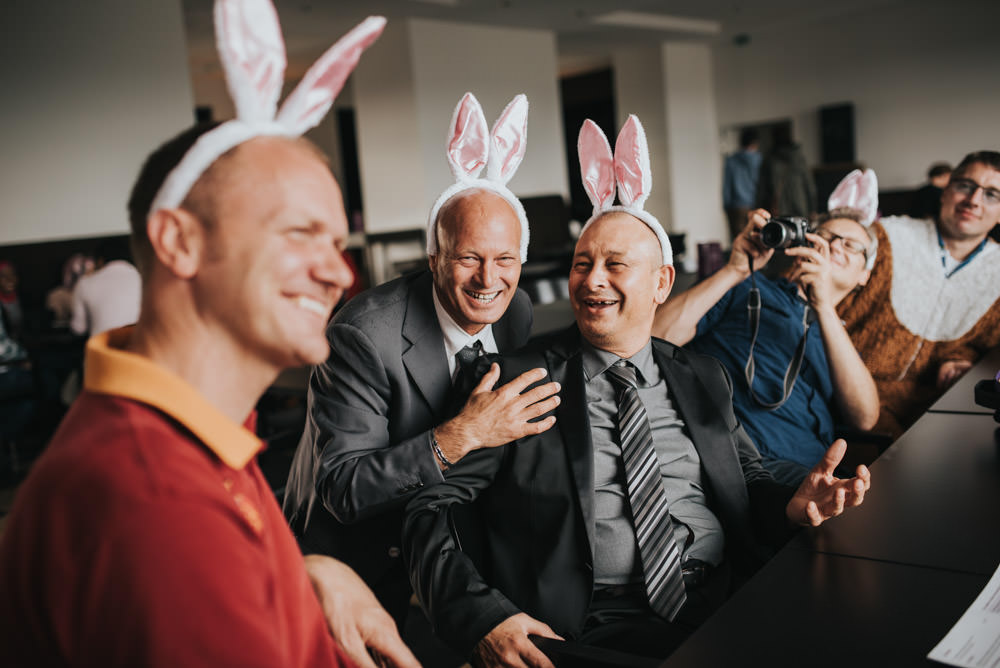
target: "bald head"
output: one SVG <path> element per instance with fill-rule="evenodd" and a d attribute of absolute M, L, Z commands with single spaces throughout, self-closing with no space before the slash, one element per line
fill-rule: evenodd
<path fill-rule="evenodd" d="M 624 230 L 628 229 L 630 236 L 638 242 L 637 251 L 647 258 L 653 267 L 659 267 L 663 265 L 662 250 L 656 234 L 647 224 L 631 214 L 623 211 L 610 211 L 602 214 L 589 224 L 585 234 L 590 232 L 593 228 L 607 226 L 611 229 Z M 583 241 L 585 235 L 581 235 L 578 244 Z"/>
<path fill-rule="evenodd" d="M 607 213 L 589 224 L 577 243 L 569 280 L 570 298 L 581 334 L 593 346 L 627 359 L 648 343 L 657 306 L 665 301 L 672 287 L 674 275 L 673 267 L 662 263 L 662 253 L 657 236 L 646 223 L 628 213 L 616 211 Z"/>
<path fill-rule="evenodd" d="M 220 123 L 215 122 L 195 125 L 167 141 L 149 155 L 143 165 L 131 190 L 128 206 L 133 256 L 140 270 L 145 274 L 153 254 L 146 229 L 152 203 L 167 177 L 201 136 L 217 127 Z M 210 225 L 217 218 L 216 201 L 220 194 L 224 183 L 233 181 L 231 171 L 239 167 L 242 147 L 259 142 L 282 142 L 300 147 L 324 163 L 328 163 L 326 157 L 308 140 L 301 138 L 260 137 L 236 146 L 219 157 L 197 180 L 180 206 L 196 216 L 206 225 Z"/>
<path fill-rule="evenodd" d="M 438 299 L 454 321 L 468 333 L 473 334 L 502 317 L 515 293 L 520 274 L 520 255 L 521 223 L 515 211 L 504 198 L 488 190 L 468 190 L 450 199 L 440 210 L 436 226 L 438 251 L 428 258 Z"/>
<path fill-rule="evenodd" d="M 448 200 L 441 208 L 438 214 L 435 228 L 439 254 L 446 254 L 449 248 L 454 248 L 454 242 L 462 228 L 469 225 L 478 225 L 485 221 L 513 219 L 517 226 L 517 244 L 520 245 L 520 223 L 514 210 L 504 198 L 491 191 L 477 188 L 463 191 Z"/>
<path fill-rule="evenodd" d="M 243 143 L 204 173 L 181 207 L 157 209 L 149 215 L 146 230 L 153 254 L 144 282 L 142 325 L 154 326 L 174 318 L 204 324 L 202 331 L 212 333 L 214 344 L 267 371 L 322 362 L 330 353 L 324 330 L 330 314 L 354 278 L 342 255 L 348 229 L 339 188 L 329 169 L 308 144 L 279 137 L 258 137 Z"/>

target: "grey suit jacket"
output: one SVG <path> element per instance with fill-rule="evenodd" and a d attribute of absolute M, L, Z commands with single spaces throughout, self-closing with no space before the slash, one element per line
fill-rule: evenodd
<path fill-rule="evenodd" d="M 563 385 L 554 428 L 503 447 L 473 452 L 452 468 L 443 484 L 422 490 L 407 507 L 403 534 L 411 581 L 438 635 L 465 656 L 490 629 L 511 615 L 522 611 L 550 625 L 558 633 L 570 639 L 581 632 L 593 592 L 594 492 L 594 461 L 579 335 L 575 327 L 533 341 L 526 349 L 502 358 L 503 380 L 535 367 L 547 367 L 549 378 Z M 653 338 L 653 354 L 700 457 L 709 505 L 723 524 L 728 558 L 739 571 L 755 567 L 769 552 L 767 545 L 781 543 L 791 532 L 783 510 L 794 490 L 776 483 L 760 463 L 758 452 L 732 412 L 730 380 L 718 360 L 686 351 Z M 450 511 L 475 501 L 479 508 L 484 532 L 482 554 L 465 551 L 451 527 Z"/>
<path fill-rule="evenodd" d="M 427 270 L 393 280 L 356 296 L 337 313 L 326 330 L 332 353 L 325 363 L 314 368 L 310 378 L 307 422 L 291 468 L 284 504 L 285 514 L 304 551 L 332 555 L 348 563 L 378 592 L 378 584 L 386 578 L 399 578 L 408 591 L 399 553 L 402 507 L 416 490 L 441 482 L 443 477 L 432 452 L 429 431 L 445 420 L 452 387 L 441 331 L 432 301 L 432 276 Z M 504 316 L 492 328 L 499 350 L 514 350 L 528 339 L 532 320 L 531 302 L 519 289 Z"/>

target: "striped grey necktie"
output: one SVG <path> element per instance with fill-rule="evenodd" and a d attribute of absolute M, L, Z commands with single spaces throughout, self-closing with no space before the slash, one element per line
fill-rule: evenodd
<path fill-rule="evenodd" d="M 609 377 L 618 389 L 618 425 L 628 493 L 650 606 L 657 614 L 672 621 L 686 601 L 680 554 L 676 544 L 657 457 L 653 446 L 651 429 L 646 411 L 638 395 L 635 368 L 623 359 L 608 368 Z"/>

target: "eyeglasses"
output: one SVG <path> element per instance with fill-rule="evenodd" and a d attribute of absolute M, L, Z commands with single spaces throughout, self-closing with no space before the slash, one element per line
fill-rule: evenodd
<path fill-rule="evenodd" d="M 820 227 L 815 230 L 815 233 L 832 245 L 835 241 L 839 240 L 844 248 L 847 252 L 861 256 L 867 259 L 867 245 L 857 240 L 839 235 L 826 228 Z"/>
<path fill-rule="evenodd" d="M 1000 204 L 1000 190 L 985 187 L 970 179 L 962 178 L 953 178 L 948 185 L 954 192 L 965 197 L 973 197 L 977 191 L 982 188 L 984 204 L 991 206 L 995 206 Z"/>

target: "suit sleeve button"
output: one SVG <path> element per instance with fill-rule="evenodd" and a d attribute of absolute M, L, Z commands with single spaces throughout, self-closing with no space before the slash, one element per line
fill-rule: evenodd
<path fill-rule="evenodd" d="M 398 558 L 401 552 L 399 547 L 391 546 L 388 551 L 388 556 L 391 558 Z"/>

